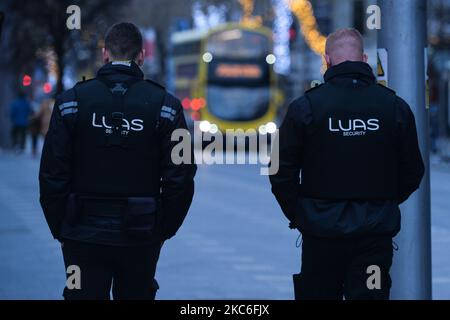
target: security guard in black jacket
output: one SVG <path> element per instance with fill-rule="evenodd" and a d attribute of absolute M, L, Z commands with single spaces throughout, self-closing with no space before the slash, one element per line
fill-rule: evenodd
<path fill-rule="evenodd" d="M 103 54 L 105 64 L 99 71 L 95 79 L 79 83 L 73 88 L 61 94 L 56 100 L 49 130 L 44 144 L 39 177 L 42 208 L 53 236 L 62 243 L 64 261 L 72 284 L 65 287 L 64 294 L 65 299 L 109 299 L 112 285 L 113 299 L 154 299 L 159 284 L 153 279 L 162 243 L 176 234 L 187 213 L 193 197 L 196 166 L 192 164 L 175 165 L 171 160 L 171 152 L 175 142 L 170 141 L 172 132 L 177 129 L 187 129 L 180 102 L 159 85 L 151 81 L 144 80 L 139 65 L 143 64 L 144 54 L 142 37 L 137 27 L 129 23 L 120 23 L 111 27 L 106 36 Z M 72 272 L 74 266 L 80 270 L 80 276 L 78 286 Z"/>
<path fill-rule="evenodd" d="M 424 173 L 424 166 L 418 145 L 414 116 L 406 102 L 396 95 L 394 91 L 377 84 L 363 50 L 362 36 L 356 29 L 340 29 L 327 38 L 325 57 L 329 68 L 324 76 L 325 83 L 309 90 L 303 96 L 292 103 L 279 132 L 280 146 L 279 154 L 280 165 L 278 173 L 270 177 L 273 192 L 292 227 L 299 229 L 303 237 L 301 274 L 294 275 L 295 299 L 388 299 L 391 285 L 389 274 L 393 256 L 392 238 L 400 231 L 400 215 L 399 204 L 403 202 L 418 188 Z M 375 286 L 366 284 L 373 270 L 379 270 L 380 280 Z"/>

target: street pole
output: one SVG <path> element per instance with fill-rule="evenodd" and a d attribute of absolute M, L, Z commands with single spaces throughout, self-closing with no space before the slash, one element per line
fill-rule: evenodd
<path fill-rule="evenodd" d="M 429 117 L 425 98 L 426 86 L 425 81 L 426 27 L 426 0 L 378 0 L 381 11 L 381 31 L 379 29 L 378 48 L 386 48 L 388 56 L 387 62 L 388 86 L 397 92 L 410 106 L 415 116 L 420 147 L 425 164 L 426 172 L 420 187 L 401 208 L 402 214 L 402 228 L 395 240 L 399 248 L 394 254 L 394 260 L 391 274 L 393 283 L 391 294 L 392 299 L 432 299 L 431 278 L 431 235 L 430 212 L 430 181 L 429 158 Z"/>

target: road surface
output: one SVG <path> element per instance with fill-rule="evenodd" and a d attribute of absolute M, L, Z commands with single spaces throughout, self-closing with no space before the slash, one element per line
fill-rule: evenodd
<path fill-rule="evenodd" d="M 165 244 L 158 264 L 157 279 L 161 287 L 157 299 L 293 299 L 293 293 L 291 275 L 300 271 L 300 249 L 296 248 L 297 232 L 289 229 L 287 223 L 270 191 L 268 178 L 259 175 L 259 166 L 229 165 L 199 166 L 196 182 L 196 194 L 188 217 L 176 237 Z M 63 263 L 59 244 L 52 239 L 38 203 L 38 184 L 37 180 L 39 161 L 27 154 L 19 155 L 2 152 L 0 156 L 0 299 L 60 299 L 65 280 Z M 432 167 L 432 228 L 433 258 L 433 295 L 435 299 L 450 299 L 450 178 L 450 167 L 435 163 Z"/>

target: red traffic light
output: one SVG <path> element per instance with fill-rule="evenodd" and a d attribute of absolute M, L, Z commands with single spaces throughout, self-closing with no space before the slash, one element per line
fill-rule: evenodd
<path fill-rule="evenodd" d="M 296 40 L 297 36 L 297 30 L 294 28 L 290 28 L 289 31 L 289 41 L 291 41 L 292 42 Z"/>
<path fill-rule="evenodd" d="M 53 88 L 51 84 L 47 82 L 43 85 L 43 91 L 46 95 L 47 94 L 51 93 Z"/>
<path fill-rule="evenodd" d="M 184 98 L 182 101 L 182 107 L 187 110 L 188 109 L 189 109 L 191 104 L 191 100 L 188 98 Z"/>
<path fill-rule="evenodd" d="M 25 86 L 26 87 L 31 85 L 32 81 L 32 80 L 31 76 L 27 75 L 24 75 L 22 82 L 23 86 Z"/>

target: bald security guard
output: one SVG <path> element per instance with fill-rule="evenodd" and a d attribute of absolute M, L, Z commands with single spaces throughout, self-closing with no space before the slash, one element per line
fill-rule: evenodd
<path fill-rule="evenodd" d="M 378 85 L 363 50 L 363 39 L 356 29 L 340 29 L 327 38 L 325 58 L 328 68 L 324 76 L 325 83 L 311 89 L 291 104 L 280 130 L 280 168 L 277 174 L 270 177 L 273 192 L 292 228 L 296 228 L 303 234 L 301 274 L 294 276 L 296 299 L 388 299 L 391 286 L 390 271 L 393 253 L 392 239 L 400 230 L 400 205 L 418 188 L 424 173 L 424 166 L 419 148 L 414 116 L 408 104 L 388 88 Z M 379 270 L 380 282 L 375 287 L 367 285 L 370 267 Z"/>

